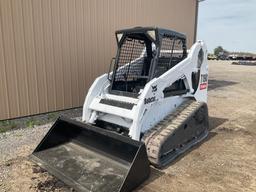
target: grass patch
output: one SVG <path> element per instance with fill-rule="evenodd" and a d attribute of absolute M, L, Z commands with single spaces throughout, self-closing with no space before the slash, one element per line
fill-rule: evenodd
<path fill-rule="evenodd" d="M 14 121 L 6 120 L 2 120 L 4 121 L 0 121 L 0 133 L 1 133 L 5 132 L 9 130 L 17 127 L 17 125 Z"/>
<path fill-rule="evenodd" d="M 54 121 L 58 118 L 59 114 L 59 112 L 50 112 L 52 113 L 48 113 L 47 116 L 47 120 L 50 121 Z"/>
<path fill-rule="evenodd" d="M 9 130 L 10 130 L 10 128 L 4 127 L 0 127 L 0 133 L 3 133 Z"/>
<path fill-rule="evenodd" d="M 33 128 L 34 127 L 42 124 L 42 122 L 40 122 L 40 121 L 33 118 L 29 118 L 26 122 L 26 127 L 31 128 Z"/>
<path fill-rule="evenodd" d="M 41 114 L 32 116 L 24 117 L 15 119 L 7 120 L 0 120 L 0 133 L 1 133 L 12 130 L 12 129 L 27 128 L 34 128 L 34 127 L 50 123 L 54 122 L 60 115 L 64 115 L 69 117 L 71 118 L 80 116 L 81 112 L 81 109 L 75 109 L 73 110 L 68 110 L 62 111 L 50 112 L 45 114 Z"/>

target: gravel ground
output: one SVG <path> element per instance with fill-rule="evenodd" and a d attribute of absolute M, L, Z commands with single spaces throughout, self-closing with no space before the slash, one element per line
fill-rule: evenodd
<path fill-rule="evenodd" d="M 1 156 L 0 157 L 0 162 L 8 161 L 9 160 L 17 157 L 17 153 L 15 152 L 19 151 L 22 152 L 22 150 L 26 150 L 27 147 L 32 148 L 36 147 L 36 145 L 40 142 L 41 138 L 45 135 L 51 126 L 53 124 L 48 124 L 40 126 L 39 126 L 32 128 L 25 128 L 6 132 L 0 135 L 0 147 L 1 145 L 0 152 Z"/>
<path fill-rule="evenodd" d="M 29 156 L 45 135 L 49 130 L 53 123 L 53 122 L 42 125 L 36 126 L 11 130 L 0 134 L 0 191 L 20 191 L 19 185 L 23 185 L 24 191 L 44 191 L 72 191 L 72 189 L 68 187 L 60 181 L 50 175 L 42 169 L 33 163 L 29 160 Z M 75 109 L 57 113 L 65 117 L 69 117 L 78 121 L 81 121 L 81 116 L 77 117 L 76 116 L 81 114 L 81 109 Z M 38 122 L 42 123 L 47 121 L 47 114 L 34 117 Z M 21 121 L 22 127 L 27 118 L 21 118 L 23 119 L 13 120 L 17 123 Z M 19 180 L 10 180 L 10 178 L 15 178 L 19 178 Z M 30 177 L 26 176 L 30 175 Z"/>
<path fill-rule="evenodd" d="M 209 88 L 209 98 L 208 105 L 210 117 L 210 133 L 207 139 L 180 157 L 166 169 L 162 170 L 151 168 L 151 176 L 144 184 L 136 190 L 140 192 L 164 192 L 169 191 L 180 192 L 195 191 L 199 192 L 212 191 L 223 191 L 238 192 L 242 191 L 251 192 L 255 192 L 256 186 L 256 82 L 256 66 L 231 65 L 231 62 L 215 61 L 209 62 L 210 73 Z M 59 191 L 74 191 L 28 160 L 28 156 L 52 125 L 48 124 L 31 128 L 20 129 L 0 134 L 0 192 L 11 191 L 17 192 L 24 191 L 28 192 Z"/>
<path fill-rule="evenodd" d="M 1 156 L 0 157 L 0 162 L 8 161 L 9 160 L 15 158 L 18 154 L 15 152 L 20 151 L 21 154 L 23 152 L 22 151 L 28 149 L 26 148 L 30 148 L 34 149 L 38 144 L 46 133 L 47 133 L 51 126 L 52 126 L 53 122 L 44 125 L 36 126 L 29 128 L 23 128 L 15 130 L 5 132 L 1 134 L 0 135 L 0 147 L 1 145 L 0 152 Z M 75 120 L 81 121 L 81 117 L 74 117 L 71 119 L 77 119 Z M 66 117 L 68 117 L 67 114 Z"/>

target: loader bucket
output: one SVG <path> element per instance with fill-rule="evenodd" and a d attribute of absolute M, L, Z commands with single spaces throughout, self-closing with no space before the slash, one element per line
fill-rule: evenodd
<path fill-rule="evenodd" d="M 139 185 L 148 178 L 150 169 L 145 147 L 144 143 L 136 141 L 124 136 L 119 135 L 91 125 L 82 123 L 62 117 L 60 117 L 55 123 L 31 155 L 31 159 L 40 166 L 45 169 L 50 173 L 58 178 L 71 187 L 78 191 L 103 192 L 123 192 L 130 191 Z"/>

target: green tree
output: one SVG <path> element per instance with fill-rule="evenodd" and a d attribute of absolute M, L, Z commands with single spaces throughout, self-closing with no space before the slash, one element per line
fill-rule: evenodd
<path fill-rule="evenodd" d="M 222 46 L 219 46 L 215 48 L 214 51 L 214 55 L 218 56 L 220 52 L 223 52 L 224 50 Z"/>

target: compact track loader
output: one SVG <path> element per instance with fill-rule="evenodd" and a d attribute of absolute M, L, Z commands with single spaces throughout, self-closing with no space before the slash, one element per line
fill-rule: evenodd
<path fill-rule="evenodd" d="M 179 155 L 205 138 L 208 133 L 208 121 L 207 96 L 208 78 L 207 51 L 204 42 L 198 40 L 188 52 L 186 45 L 186 38 L 183 34 L 169 30 L 152 27 L 138 27 L 129 29 L 116 31 L 117 48 L 117 57 L 112 59 L 109 72 L 97 78 L 89 89 L 84 103 L 82 119 L 83 123 L 61 117 L 57 120 L 50 130 L 31 155 L 32 159 L 42 167 L 78 191 L 123 192 L 132 190 L 148 178 L 150 171 L 150 164 L 158 168 L 163 168 Z"/>

